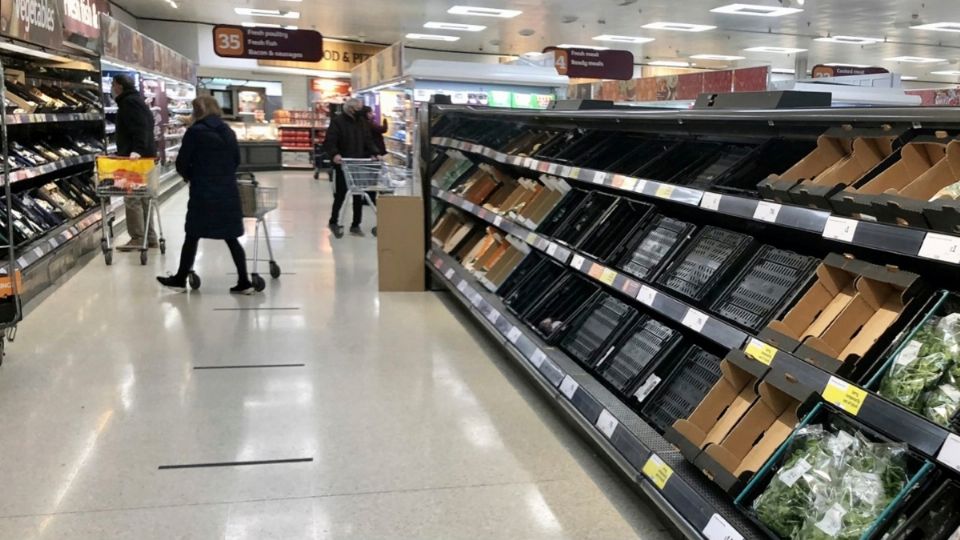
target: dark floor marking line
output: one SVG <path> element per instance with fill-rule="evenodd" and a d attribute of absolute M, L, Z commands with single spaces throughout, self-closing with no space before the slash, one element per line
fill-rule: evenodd
<path fill-rule="evenodd" d="M 229 462 L 207 463 L 170 465 L 162 465 L 157 468 L 159 470 L 202 468 L 229 467 L 279 464 L 312 462 L 314 458 L 295 458 L 293 459 L 265 460 L 251 461 L 239 461 Z"/>
<path fill-rule="evenodd" d="M 257 311 L 261 310 L 266 311 L 293 311 L 300 310 L 300 307 L 240 307 L 238 308 L 214 308 L 214 311 Z"/>
<path fill-rule="evenodd" d="M 283 272 L 281 276 L 281 277 L 286 276 L 290 276 L 297 275 L 297 273 L 295 272 Z M 231 272 L 226 274 L 227 275 L 234 276 L 239 275 L 235 272 Z"/>
<path fill-rule="evenodd" d="M 298 367 L 304 367 L 305 363 L 296 363 L 292 364 L 258 364 L 238 365 L 216 366 L 194 366 L 193 370 L 207 370 L 230 369 L 240 369 L 263 368 L 275 368 Z"/>

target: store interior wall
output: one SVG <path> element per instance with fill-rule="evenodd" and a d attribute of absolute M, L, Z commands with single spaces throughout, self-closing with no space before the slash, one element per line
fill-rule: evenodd
<path fill-rule="evenodd" d="M 211 67 L 201 66 L 198 70 L 198 77 L 217 77 L 244 80 L 273 81 L 281 83 L 282 93 L 277 97 L 282 97 L 282 108 L 290 110 L 303 110 L 308 108 L 308 78 L 303 75 L 297 75 L 277 73 L 258 72 L 242 69 L 227 69 Z M 267 97 L 273 97 L 277 95 L 271 84 L 267 89 Z M 249 86 L 259 86 L 253 84 Z"/>
<path fill-rule="evenodd" d="M 139 20 L 132 14 L 111 1 L 111 8 L 110 13 L 113 18 L 132 28 L 139 30 Z"/>
<path fill-rule="evenodd" d="M 141 20 L 138 27 L 139 31 L 173 49 L 196 62 L 200 61 L 198 33 L 204 31 L 212 33 L 211 27 L 193 23 L 184 23 L 167 21 L 147 20 Z"/>

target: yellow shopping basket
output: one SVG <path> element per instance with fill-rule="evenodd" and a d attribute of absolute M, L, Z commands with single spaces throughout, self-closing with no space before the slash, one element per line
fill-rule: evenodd
<path fill-rule="evenodd" d="M 159 179 L 159 168 L 153 158 L 131 158 L 111 156 L 97 156 L 97 191 L 99 195 L 114 195 L 151 197 L 156 196 Z"/>

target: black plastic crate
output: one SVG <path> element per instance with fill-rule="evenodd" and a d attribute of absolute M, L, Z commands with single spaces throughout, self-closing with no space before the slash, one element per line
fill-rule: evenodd
<path fill-rule="evenodd" d="M 715 227 L 708 226 L 699 233 L 656 281 L 667 288 L 697 302 L 706 302 L 711 294 L 715 291 L 717 285 L 723 283 L 727 277 L 738 269 L 742 260 L 747 256 L 755 241 L 750 236 Z"/>
<path fill-rule="evenodd" d="M 722 188 L 721 191 L 755 193 L 760 182 L 773 174 L 781 174 L 810 153 L 816 146 L 816 139 L 806 139 L 802 140 L 777 138 L 769 140 L 754 151 L 751 155 L 714 182 L 713 189 Z"/>
<path fill-rule="evenodd" d="M 687 418 L 721 377 L 720 364 L 722 359 L 693 344 L 674 365 L 672 371 L 659 385 L 657 389 L 642 408 L 641 414 L 645 417 L 662 433 L 678 419 Z"/>
<path fill-rule="evenodd" d="M 540 224 L 537 229 L 537 232 L 545 236 L 554 237 L 557 230 L 561 228 L 570 216 L 575 214 L 579 207 L 587 197 L 588 192 L 581 189 L 573 188 L 568 191 L 560 201 Z"/>
<path fill-rule="evenodd" d="M 641 136 L 620 134 L 607 137 L 600 146 L 596 147 L 595 151 L 585 159 L 577 160 L 579 166 L 590 169 L 613 172 L 613 165 L 621 161 L 625 156 L 634 154 L 640 148 L 645 147 L 647 140 Z"/>
<path fill-rule="evenodd" d="M 656 218 L 643 230 L 631 240 L 620 262 L 620 268 L 627 273 L 641 280 L 653 281 L 672 258 L 677 253 L 687 244 L 696 228 L 693 224 L 662 216 Z"/>
<path fill-rule="evenodd" d="M 899 540 L 945 540 L 956 538 L 955 533 L 960 530 L 960 482 L 949 479 L 938 471 L 939 478 L 931 479 L 930 484 L 932 489 L 922 497 L 914 497 L 894 520 L 897 526 L 889 532 L 887 537 Z"/>
<path fill-rule="evenodd" d="M 652 205 L 627 199 L 619 199 L 590 233 L 583 238 L 577 246 L 579 250 L 602 262 L 619 259 L 627 246 L 623 239 L 632 238 L 638 230 L 644 227 L 655 213 L 655 209 Z"/>
<path fill-rule="evenodd" d="M 646 316 L 637 321 L 636 325 L 619 337 L 616 344 L 597 362 L 596 368 L 604 380 L 623 396 L 628 396 L 628 392 L 644 379 L 644 375 L 656 368 L 662 360 L 668 356 L 681 339 L 680 332 L 649 316 Z"/>
<path fill-rule="evenodd" d="M 525 322 L 547 342 L 552 343 L 567 330 L 570 324 L 585 307 L 589 306 L 595 295 L 599 294 L 599 287 L 579 275 L 569 271 L 564 277 L 548 290 L 544 292 L 536 303 L 523 316 Z"/>
<path fill-rule="evenodd" d="M 741 165 L 755 150 L 757 146 L 742 144 L 720 144 L 710 151 L 704 152 L 702 156 L 678 175 L 671 179 L 672 183 L 682 184 L 701 189 L 708 189 L 720 178 L 729 171 Z"/>
<path fill-rule="evenodd" d="M 682 182 L 685 171 L 689 170 L 694 165 L 698 163 L 706 156 L 716 151 L 719 145 L 715 143 L 696 141 L 680 141 L 673 145 L 637 170 L 633 176 L 667 182 L 676 178 Z"/>
<path fill-rule="evenodd" d="M 611 295 L 601 293 L 593 304 L 582 312 L 575 322 L 570 325 L 570 329 L 561 340 L 560 347 L 569 355 L 582 364 L 589 365 L 602 350 L 604 344 L 618 329 L 627 324 L 636 316 L 637 310 Z"/>
<path fill-rule="evenodd" d="M 553 161 L 561 161 L 558 156 L 567 148 L 576 143 L 585 136 L 585 132 L 578 130 L 573 130 L 565 132 L 559 133 L 543 144 L 533 155 L 540 160 Z"/>
<path fill-rule="evenodd" d="M 623 174 L 630 176 L 636 176 L 636 172 L 666 152 L 676 144 L 676 141 L 665 139 L 650 138 L 643 141 L 639 141 L 630 151 L 623 154 L 621 158 L 610 165 L 607 171 Z"/>
<path fill-rule="evenodd" d="M 806 256 L 764 245 L 751 259 L 733 280 L 731 286 L 710 306 L 713 312 L 755 333 L 759 331 L 791 305 L 796 296 L 804 291 L 813 278 L 819 260 L 813 257 Z"/>
<path fill-rule="evenodd" d="M 569 145 L 564 148 L 560 149 L 555 158 L 556 161 L 571 164 L 581 164 L 588 161 L 606 144 L 607 140 L 611 138 L 612 134 L 608 132 L 587 131 L 584 135 L 578 138 Z"/>
<path fill-rule="evenodd" d="M 557 283 L 561 280 L 567 271 L 564 267 L 549 259 L 544 259 L 534 270 L 530 272 L 504 300 L 506 307 L 516 315 L 521 316 Z"/>
<path fill-rule="evenodd" d="M 620 198 L 600 192 L 590 192 L 579 206 L 555 232 L 554 238 L 571 246 L 576 246 L 600 224 L 604 216 Z"/>
<path fill-rule="evenodd" d="M 522 284 L 525 279 L 541 265 L 544 261 L 549 260 L 548 256 L 538 251 L 530 251 L 504 281 L 497 290 L 497 295 L 504 299 L 508 297 Z"/>
<path fill-rule="evenodd" d="M 500 149 L 500 151 L 511 155 L 531 155 L 545 143 L 551 139 L 556 133 L 545 131 L 530 130 L 515 137 Z"/>

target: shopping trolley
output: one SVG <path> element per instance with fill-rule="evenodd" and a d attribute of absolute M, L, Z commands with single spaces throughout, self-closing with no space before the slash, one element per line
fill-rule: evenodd
<path fill-rule="evenodd" d="M 264 219 L 266 214 L 278 207 L 278 188 L 260 186 L 252 173 L 239 173 L 238 179 L 243 217 L 256 219 L 251 274 L 251 282 L 257 292 L 265 290 L 266 282 L 257 272 L 258 262 L 268 262 L 270 276 L 275 279 L 281 277 L 281 269 L 275 261 L 268 229 Z M 267 260 L 259 260 L 259 236 L 261 227 L 263 228 L 264 236 L 269 256 Z"/>
<path fill-rule="evenodd" d="M 149 199 L 148 210 L 144 218 L 144 232 L 148 231 L 151 217 L 155 216 L 159 238 L 159 246 L 161 254 L 166 253 L 166 243 L 164 239 L 158 200 L 159 167 L 153 158 L 134 158 L 111 156 L 97 156 L 97 182 L 96 191 L 101 203 L 101 247 L 107 266 L 113 263 L 113 245 L 115 217 L 111 203 L 112 197 L 121 197 L 139 199 Z M 148 235 L 144 234 L 143 244 L 140 249 L 140 263 L 146 266 L 148 259 Z"/>
<path fill-rule="evenodd" d="M 341 163 L 348 195 L 360 195 L 372 209 L 376 216 L 376 206 L 371 198 L 369 193 L 389 193 L 409 185 L 412 174 L 411 170 L 406 168 L 388 165 L 377 159 L 350 159 L 344 158 Z M 345 204 L 341 211 L 340 222 L 342 223 L 342 214 L 345 209 Z M 374 227 L 372 231 L 375 237 L 378 229 Z"/>

